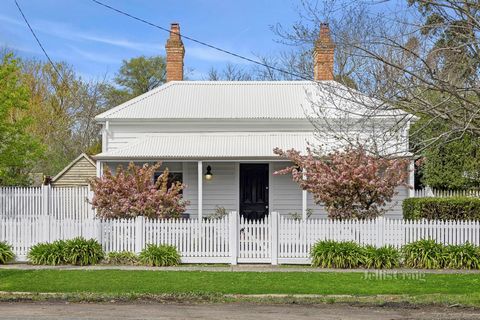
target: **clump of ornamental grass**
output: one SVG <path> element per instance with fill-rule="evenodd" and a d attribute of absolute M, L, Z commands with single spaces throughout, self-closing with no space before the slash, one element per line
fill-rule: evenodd
<path fill-rule="evenodd" d="M 373 246 L 366 246 L 364 253 L 364 268 L 384 269 L 388 269 L 397 268 L 400 266 L 400 253 L 397 249 L 392 246 L 386 246 L 377 248 Z"/>
<path fill-rule="evenodd" d="M 8 243 L 4 242 L 0 242 L 0 264 L 4 264 L 9 262 L 13 260 L 15 256 L 12 250 L 12 248 Z"/>
<path fill-rule="evenodd" d="M 340 268 L 344 269 L 349 268 L 357 268 L 363 265 L 365 253 L 363 248 L 354 242 L 338 242 L 330 240 L 316 242 L 311 251 L 312 265 L 317 267 L 328 268 Z"/>
<path fill-rule="evenodd" d="M 66 241 L 64 251 L 65 255 L 64 257 L 66 262 L 70 264 L 83 266 L 88 265 L 96 264 L 100 262 L 104 257 L 104 252 L 101 245 L 95 239 L 91 239 L 87 240 L 81 237 L 79 237 Z"/>
<path fill-rule="evenodd" d="M 116 265 L 134 265 L 138 264 L 139 260 L 139 258 L 134 252 L 126 251 L 122 251 L 120 252 L 110 252 L 107 254 L 106 263 Z"/>
<path fill-rule="evenodd" d="M 175 247 L 170 245 L 160 245 L 148 244 L 144 250 L 143 249 L 139 256 L 140 263 L 144 264 L 148 266 L 156 266 L 160 267 L 165 266 L 174 266 L 180 264 L 180 255 Z"/>
<path fill-rule="evenodd" d="M 445 247 L 441 244 L 438 243 L 433 240 L 422 239 L 418 241 L 407 244 L 403 246 L 402 250 L 403 262 L 405 266 L 411 268 L 432 269 L 436 269 L 443 268 L 445 261 Z"/>
<path fill-rule="evenodd" d="M 63 240 L 58 240 L 51 243 L 46 243 L 46 242 L 35 244 L 37 245 L 32 246 L 27 255 L 29 260 L 32 264 L 39 265 L 60 265 L 66 263 L 65 258 L 65 248 L 66 242 Z"/>

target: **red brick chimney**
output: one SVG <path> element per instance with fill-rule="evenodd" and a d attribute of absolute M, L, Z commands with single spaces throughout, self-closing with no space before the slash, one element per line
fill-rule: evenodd
<path fill-rule="evenodd" d="M 314 52 L 314 81 L 330 80 L 334 80 L 334 55 L 335 45 L 331 39 L 329 25 L 326 23 L 321 23 L 320 29 L 319 36 L 315 43 Z"/>
<path fill-rule="evenodd" d="M 180 34 L 180 27 L 178 23 L 171 23 L 170 36 L 165 46 L 166 50 L 166 81 L 183 81 L 183 76 L 184 57 L 185 51 L 184 46 Z"/>

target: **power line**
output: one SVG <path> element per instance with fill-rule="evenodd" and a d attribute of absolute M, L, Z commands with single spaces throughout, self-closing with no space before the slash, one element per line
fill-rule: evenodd
<path fill-rule="evenodd" d="M 22 10 L 17 0 L 14 0 L 15 3 L 24 20 L 33 36 L 49 62 L 55 72 L 58 76 L 60 80 L 66 87 L 67 91 L 71 94 L 72 98 L 72 103 L 76 103 L 81 104 L 80 97 L 73 91 L 71 87 L 57 67 L 47 52 L 31 26 L 28 20 Z"/>
<path fill-rule="evenodd" d="M 17 0 L 14 0 L 15 3 L 24 20 L 33 36 L 41 49 L 51 65 L 60 78 L 60 79 L 64 80 L 61 74 L 55 65 L 45 49 L 34 31 L 27 19 Z"/>
<path fill-rule="evenodd" d="M 125 16 L 166 32 L 175 34 L 180 36 L 185 39 L 199 44 L 221 52 L 235 57 L 267 68 L 273 70 L 296 77 L 305 80 L 312 81 L 313 79 L 278 68 L 269 65 L 264 63 L 233 52 L 207 43 L 185 35 L 175 32 L 146 20 L 133 15 L 129 13 L 113 7 L 97 0 L 91 0 L 95 3 L 106 8 Z"/>

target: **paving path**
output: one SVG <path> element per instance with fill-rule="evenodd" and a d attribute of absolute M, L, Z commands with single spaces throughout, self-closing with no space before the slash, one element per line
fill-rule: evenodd
<path fill-rule="evenodd" d="M 407 308 L 360 307 L 337 304 L 326 304 L 311 306 L 281 305 L 227 304 L 119 304 L 112 303 L 106 304 L 43 303 L 0 303 L 0 319 L 33 319 L 37 320 L 56 319 L 62 320 L 67 319 L 207 319 L 211 320 L 220 319 L 229 319 L 233 320 L 240 319 L 270 320 L 285 319 L 293 320 L 314 319 L 324 320 L 331 319 L 342 319 L 347 320 L 360 319 L 376 320 L 418 319 L 440 320 L 451 319 L 480 319 L 480 311 L 450 308 L 434 308 L 430 307 L 414 309 Z"/>

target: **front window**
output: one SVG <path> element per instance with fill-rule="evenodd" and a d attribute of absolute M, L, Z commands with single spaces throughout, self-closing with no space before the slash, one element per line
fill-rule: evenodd
<path fill-rule="evenodd" d="M 172 185 L 172 184 L 176 182 L 180 182 L 183 183 L 183 173 L 181 172 L 169 172 L 169 175 L 167 185 L 168 190 Z M 156 182 L 160 176 L 163 172 L 164 171 L 154 172 L 154 181 Z"/>

